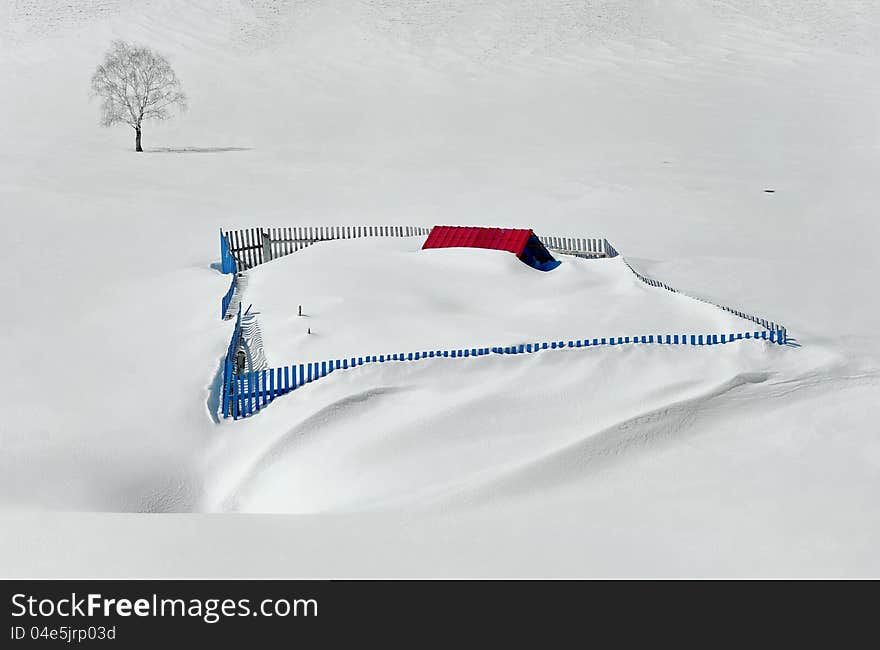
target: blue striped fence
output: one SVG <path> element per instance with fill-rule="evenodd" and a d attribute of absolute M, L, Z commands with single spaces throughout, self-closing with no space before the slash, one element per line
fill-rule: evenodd
<path fill-rule="evenodd" d="M 276 398 L 333 373 L 375 363 L 410 362 L 436 358 L 467 358 L 491 355 L 510 355 L 527 354 L 550 350 L 638 344 L 710 346 L 745 341 L 764 341 L 781 345 L 786 343 L 785 330 L 756 331 L 715 334 L 664 334 L 537 342 L 504 346 L 406 352 L 334 359 L 262 370 L 235 375 L 231 373 L 230 357 L 236 350 L 230 345 L 231 353 L 227 355 L 227 365 L 230 369 L 230 379 L 224 374 L 223 415 L 237 419 L 254 415 Z"/>

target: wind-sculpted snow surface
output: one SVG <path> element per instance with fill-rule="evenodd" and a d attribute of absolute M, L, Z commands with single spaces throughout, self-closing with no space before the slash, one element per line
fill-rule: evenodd
<path fill-rule="evenodd" d="M 0 233 L 5 244 L 0 349 L 5 364 L 0 439 L 0 500 L 5 510 L 0 546 L 4 575 L 304 575 L 729 575 L 878 575 L 880 473 L 877 446 L 880 308 L 876 300 L 879 185 L 880 9 L 870 1 L 501 1 L 109 2 L 0 2 Z M 216 226 L 434 224 L 438 222 L 533 228 L 539 233 L 596 233 L 609 238 L 638 272 L 684 292 L 785 323 L 798 345 L 641 346 L 600 346 L 586 354 L 497 355 L 413 364 L 377 364 L 322 380 L 234 425 L 216 422 L 219 378 L 233 323 L 217 317 L 230 280 L 217 272 Z M 311 313 L 312 339 L 300 320 L 271 322 L 272 304 L 251 300 L 275 281 L 270 263 L 256 268 L 243 298 L 258 311 L 267 365 L 281 365 L 342 336 L 326 315 L 342 316 L 353 276 L 362 297 L 347 318 L 365 339 L 384 336 L 376 305 L 414 318 L 421 312 L 443 315 L 427 324 L 454 339 L 456 319 L 492 333 L 487 346 L 508 340 L 472 293 L 518 269 L 489 255 L 482 284 L 458 265 L 482 261 L 425 256 L 461 290 L 398 297 L 392 290 L 406 264 L 351 275 L 357 256 L 318 260 L 323 243 L 289 257 L 306 263 L 285 299 Z M 88 100 L 88 77 L 114 38 L 147 45 L 165 55 L 187 86 L 189 114 L 152 131 L 144 154 L 134 154 L 127 129 L 100 129 L 98 104 Z M 554 315 L 564 329 L 591 320 L 590 287 L 604 295 L 594 318 L 639 317 L 632 294 L 659 294 L 645 320 L 689 298 L 646 285 L 622 266 L 576 293 L 575 270 L 614 260 L 581 260 L 544 275 L 553 289 L 522 304 L 578 304 Z M 276 518 L 89 516 L 85 512 L 309 513 Z M 737 318 L 700 302 L 700 318 Z"/>

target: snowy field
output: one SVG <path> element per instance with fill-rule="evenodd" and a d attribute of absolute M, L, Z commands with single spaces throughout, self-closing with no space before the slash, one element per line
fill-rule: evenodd
<path fill-rule="evenodd" d="M 0 6 L 0 225 L 5 246 L 0 351 L 5 362 L 0 432 L 0 576 L 245 576 L 290 577 L 403 576 L 880 576 L 880 426 L 880 307 L 875 296 L 880 235 L 880 5 L 866 0 L 626 0 L 248 1 L 2 0 Z M 330 377 L 280 399 L 253 419 L 218 423 L 214 410 L 218 372 L 232 329 L 217 313 L 230 279 L 216 272 L 218 227 L 437 223 L 519 227 L 560 235 L 605 237 L 641 271 L 691 293 L 785 324 L 798 346 L 637 347 L 376 366 Z M 552 273 L 535 273 L 507 253 L 419 249 L 415 240 L 323 243 L 251 271 L 245 301 L 259 310 L 267 354 L 273 366 L 375 342 L 377 354 L 387 342 L 493 344 L 510 336 L 604 336 L 599 328 L 673 322 L 728 329 L 732 317 L 697 301 L 642 285 L 618 260 L 566 260 Z M 88 98 L 90 76 L 114 37 L 142 42 L 168 55 L 190 97 L 184 117 L 144 128 L 144 154 L 134 154 L 131 129 L 98 127 L 98 102 Z"/>

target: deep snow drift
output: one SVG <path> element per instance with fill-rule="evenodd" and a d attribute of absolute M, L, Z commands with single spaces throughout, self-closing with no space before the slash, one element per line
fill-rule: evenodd
<path fill-rule="evenodd" d="M 6 361 L 0 429 L 0 553 L 3 575 L 736 575 L 877 575 L 880 516 L 873 497 L 880 489 L 880 444 L 877 437 L 880 309 L 876 300 L 880 146 L 880 12 L 873 2 L 509 1 L 131 2 L 0 3 L 0 224 L 5 245 L 1 357 Z M 217 370 L 232 332 L 216 315 L 229 279 L 215 271 L 217 227 L 379 223 L 519 226 L 562 235 L 606 237 L 640 269 L 679 288 L 784 323 L 801 347 L 627 348 L 534 356 L 373 368 L 329 378 L 281 400 L 250 421 L 215 422 Z M 447 273 L 473 296 L 453 306 L 451 289 L 429 304 L 443 333 L 456 314 L 488 334 L 507 324 L 465 266 L 531 283 L 512 256 L 452 254 L 419 257 L 420 276 L 396 277 L 389 267 L 335 252 L 342 244 L 318 245 L 254 271 L 245 301 L 264 311 L 268 355 L 300 355 L 303 326 L 269 319 L 270 307 L 315 309 L 315 346 L 346 343 L 333 297 L 360 287 L 370 337 L 413 332 L 380 322 L 380 306 L 414 322 L 426 298 L 416 291 L 392 292 Z M 168 55 L 190 97 L 191 110 L 180 119 L 145 129 L 143 155 L 132 154 L 133 132 L 99 128 L 97 103 L 88 99 L 88 78 L 113 37 L 144 42 Z M 684 298 L 634 285 L 611 272 L 614 260 L 568 262 L 544 277 L 579 307 L 553 317 L 564 327 L 586 325 L 591 291 L 607 296 L 598 318 L 627 318 L 648 317 Z M 284 513 L 281 517 L 208 515 L 217 512 Z M 162 518 L 117 512 L 187 512 Z"/>

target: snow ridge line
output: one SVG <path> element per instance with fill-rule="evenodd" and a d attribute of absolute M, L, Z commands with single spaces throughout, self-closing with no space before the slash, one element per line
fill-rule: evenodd
<path fill-rule="evenodd" d="M 625 264 L 636 277 L 643 282 L 651 286 L 665 289 L 674 293 L 678 293 L 687 297 L 716 307 L 761 326 L 766 330 L 772 332 L 782 332 L 783 342 L 787 341 L 787 328 L 781 324 L 717 303 L 705 299 L 679 290 L 657 280 L 647 277 L 635 270 L 634 268 L 625 257 L 621 256 Z"/>
<path fill-rule="evenodd" d="M 486 356 L 491 354 L 506 355 L 528 354 L 551 350 L 636 344 L 709 346 L 746 341 L 759 341 L 783 345 L 786 341 L 781 331 L 761 331 L 714 334 L 673 334 L 584 339 L 523 344 L 501 347 L 490 347 L 424 351 L 353 357 L 300 364 L 236 374 L 224 380 L 223 400 L 223 417 L 236 420 L 254 415 L 277 398 L 340 370 L 345 370 L 373 363 L 398 362 L 409 362 L 435 358 L 464 358 Z"/>

